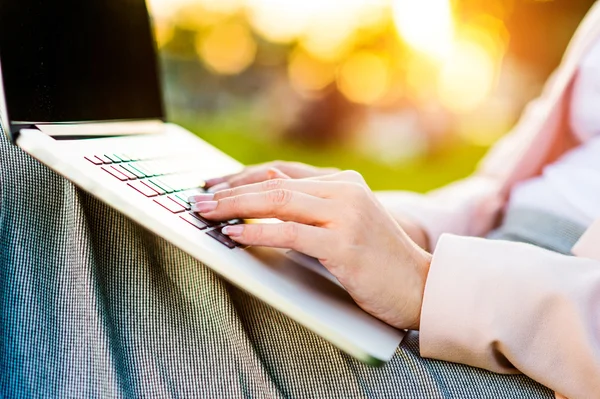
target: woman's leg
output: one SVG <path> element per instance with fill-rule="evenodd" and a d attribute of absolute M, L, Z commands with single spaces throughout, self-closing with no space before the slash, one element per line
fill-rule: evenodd
<path fill-rule="evenodd" d="M 226 283 L 199 262 L 88 195 L 81 192 L 11 144 L 1 135 L 0 151 L 0 397 L 13 397 L 360 397 L 551 398 L 549 391 L 523 376 L 502 376 L 465 366 L 420 359 L 415 335 L 409 336 L 388 366 L 374 369 L 355 361 L 320 338 L 259 301 Z"/>

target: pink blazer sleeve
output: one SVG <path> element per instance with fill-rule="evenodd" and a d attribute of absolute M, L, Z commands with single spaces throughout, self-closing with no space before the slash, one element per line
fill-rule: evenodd
<path fill-rule="evenodd" d="M 600 2 L 596 2 L 580 26 L 571 43 L 559 68 L 548 81 L 539 97 L 528 105 L 519 121 L 509 134 L 496 144 L 480 164 L 475 174 L 471 177 L 430 193 L 425 196 L 414 194 L 393 192 L 379 193 L 379 198 L 393 214 L 411 217 L 427 232 L 432 250 L 439 239 L 443 233 L 452 233 L 460 235 L 482 236 L 488 233 L 496 222 L 506 200 L 507 188 L 519 180 L 537 172 L 553 150 L 567 147 L 572 144 L 570 135 L 562 129 L 565 94 L 576 73 L 577 65 L 579 60 L 600 35 Z"/>
<path fill-rule="evenodd" d="M 557 392 L 570 398 L 591 398 L 600 396 L 600 261 L 561 255 L 531 245 L 450 235 L 443 235 L 437 245 L 426 287 L 422 312 L 420 340 L 422 356 L 466 364 L 502 373 L 521 372 Z"/>

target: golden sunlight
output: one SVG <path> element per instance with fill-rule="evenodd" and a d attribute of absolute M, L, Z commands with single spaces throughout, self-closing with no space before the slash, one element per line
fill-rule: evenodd
<path fill-rule="evenodd" d="M 371 52 L 361 51 L 350 56 L 341 67 L 338 73 L 338 86 L 341 92 L 351 101 L 363 104 L 372 104 L 384 97 L 390 85 L 390 70 L 389 61 L 380 55 Z"/>
<path fill-rule="evenodd" d="M 480 105 L 493 91 L 496 74 L 496 66 L 493 58 L 483 46 L 471 41 L 458 41 L 455 45 L 451 55 L 446 59 L 441 71 L 439 79 L 438 93 L 440 100 L 445 107 L 459 113 L 472 111 Z"/>
<path fill-rule="evenodd" d="M 196 45 L 198 53 L 207 66 L 213 71 L 220 74 L 229 75 L 237 74 L 248 68 L 254 61 L 257 50 L 257 45 L 251 33 L 247 27 L 239 23 L 226 23 L 218 26 L 212 29 L 208 35 L 204 37 L 198 36 Z"/>
<path fill-rule="evenodd" d="M 417 50 L 435 58 L 440 59 L 448 55 L 451 51 L 453 43 L 454 33 L 454 25 L 452 12 L 449 0 L 393 0 L 393 14 L 394 20 L 397 30 L 406 43 Z"/>
<path fill-rule="evenodd" d="M 299 49 L 292 54 L 288 68 L 288 73 L 291 84 L 299 93 L 315 92 L 323 89 L 335 80 L 335 64 L 324 62 Z"/>
<path fill-rule="evenodd" d="M 313 17 L 318 11 L 320 7 L 320 0 L 307 0 L 303 1 L 291 0 L 247 0 L 247 4 L 249 13 L 250 20 L 255 30 L 266 39 L 273 42 L 285 43 L 290 42 L 298 38 L 302 34 Z"/>

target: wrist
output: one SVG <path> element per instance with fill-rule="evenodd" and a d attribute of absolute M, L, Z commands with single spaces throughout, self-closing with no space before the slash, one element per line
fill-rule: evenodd
<path fill-rule="evenodd" d="M 418 276 L 418 280 L 419 284 L 417 284 L 415 295 L 415 310 L 416 314 L 415 321 L 409 329 L 415 330 L 419 330 L 424 297 L 427 280 L 433 256 L 428 252 L 421 248 L 417 248 L 419 253 L 415 255 L 415 265 Z"/>

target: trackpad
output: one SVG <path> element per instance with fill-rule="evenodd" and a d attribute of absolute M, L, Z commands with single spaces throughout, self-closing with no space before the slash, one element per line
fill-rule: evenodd
<path fill-rule="evenodd" d="M 317 259 L 301 253 L 294 250 L 289 250 L 291 251 L 287 251 L 285 255 L 290 259 L 295 262 L 327 279 L 342 288 L 344 288 L 334 275 L 331 274 Z"/>

